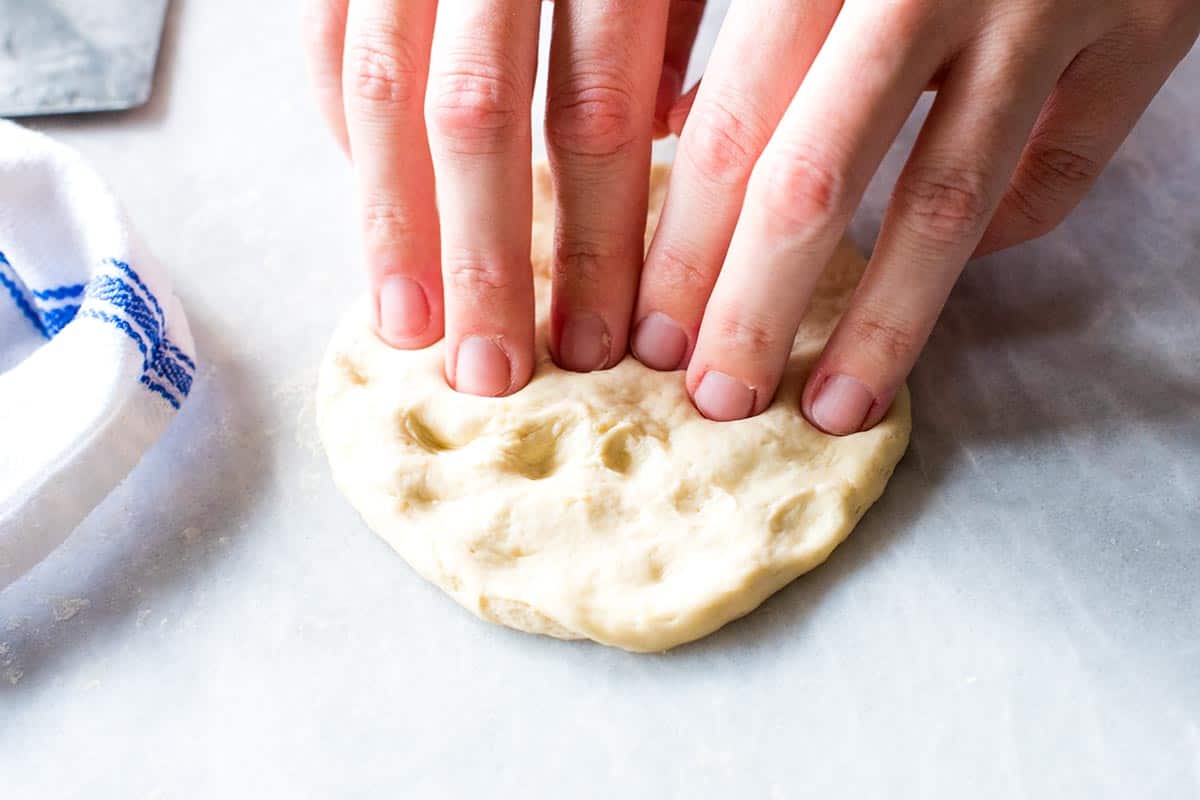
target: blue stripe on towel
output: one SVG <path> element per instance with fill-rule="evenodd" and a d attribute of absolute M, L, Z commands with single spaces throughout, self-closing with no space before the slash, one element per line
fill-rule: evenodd
<path fill-rule="evenodd" d="M 164 341 L 163 345 L 167 350 L 173 354 L 184 364 L 194 371 L 196 367 L 195 363 L 185 352 L 169 341 Z"/>
<path fill-rule="evenodd" d="M 33 290 L 32 293 L 36 299 L 43 300 L 60 300 L 78 296 L 82 294 L 86 288 L 86 284 L 73 284 L 45 290 Z"/>
<path fill-rule="evenodd" d="M 149 339 L 152 347 L 157 347 L 161 336 L 161 324 L 142 298 L 129 284 L 118 278 L 107 275 L 98 275 L 86 286 L 85 299 L 99 300 L 117 308 L 138 325 Z"/>
<path fill-rule="evenodd" d="M 190 391 L 192 380 L 192 375 L 183 365 L 166 355 L 164 351 L 160 348 L 158 356 L 151 365 L 152 370 L 162 376 L 185 397 Z"/>
<path fill-rule="evenodd" d="M 151 379 L 144 374 L 140 377 L 139 382 L 151 391 L 159 395 L 167 401 L 171 406 L 177 410 L 180 408 L 180 401 L 175 398 L 169 391 L 160 384 Z"/>
<path fill-rule="evenodd" d="M 107 263 L 115 267 L 122 272 L 149 298 L 157 313 L 161 325 L 165 328 L 165 318 L 161 307 L 156 297 L 148 288 L 137 273 L 127 263 L 111 258 L 106 260 Z"/>
<path fill-rule="evenodd" d="M 118 329 L 133 341 L 143 358 L 141 384 L 177 409 L 192 387 L 196 363 L 165 336 L 165 316 L 158 300 L 138 274 L 127 262 L 107 258 L 103 263 L 117 271 L 98 275 L 86 284 L 71 284 L 38 290 L 26 290 L 15 273 L 10 277 L 0 268 L 0 282 L 22 314 L 28 318 L 42 336 L 52 338 L 77 317 L 95 319 Z M 0 251 L 0 267 L 12 267 Z M 82 296 L 81 303 L 57 303 Z"/>
<path fill-rule="evenodd" d="M 51 339 L 56 335 L 68 324 L 73 320 L 80 308 L 77 303 L 47 309 L 39 313 L 47 335 Z"/>
<path fill-rule="evenodd" d="M 46 338 L 50 337 L 37 312 L 26 297 L 24 288 L 6 274 L 4 270 L 0 268 L 0 286 L 4 287 L 17 308 L 33 325 L 40 335 Z M 0 267 L 12 267 L 2 252 L 0 252 Z"/>

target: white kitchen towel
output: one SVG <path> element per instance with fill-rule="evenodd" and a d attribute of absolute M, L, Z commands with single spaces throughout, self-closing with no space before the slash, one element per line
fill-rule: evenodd
<path fill-rule="evenodd" d="M 181 305 L 172 293 L 167 274 L 136 237 L 113 196 L 77 153 L 40 135 L 0 119 L 0 590 L 54 549 L 131 469 L 167 426 L 189 393 L 195 371 L 194 346 Z"/>

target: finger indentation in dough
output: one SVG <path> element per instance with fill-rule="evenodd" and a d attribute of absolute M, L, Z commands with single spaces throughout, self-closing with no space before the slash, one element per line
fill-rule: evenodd
<path fill-rule="evenodd" d="M 508 441 L 502 449 L 501 462 L 503 468 L 530 480 L 541 480 L 553 474 L 560 464 L 560 444 L 571 425 L 567 420 L 555 418 L 542 418 L 524 423 L 507 435 Z"/>
<path fill-rule="evenodd" d="M 428 423 L 419 409 L 412 409 L 401 414 L 400 423 L 401 428 L 407 435 L 408 440 L 430 453 L 435 454 L 449 450 L 456 449 L 460 446 L 438 432 Z"/>
<path fill-rule="evenodd" d="M 804 490 L 785 498 L 777 504 L 768 517 L 768 529 L 773 534 L 778 534 L 786 530 L 791 530 L 802 523 L 814 494 L 809 490 Z"/>
<path fill-rule="evenodd" d="M 362 366 L 354 361 L 348 356 L 343 354 L 337 358 L 336 362 L 339 369 L 343 372 L 350 383 L 356 386 L 365 386 L 368 382 L 368 377 Z"/>
<path fill-rule="evenodd" d="M 638 446 L 638 429 L 630 423 L 623 423 L 616 426 L 603 436 L 599 443 L 600 457 L 602 462 L 606 468 L 614 472 L 622 474 L 628 472 L 633 465 L 634 459 L 633 452 Z"/>

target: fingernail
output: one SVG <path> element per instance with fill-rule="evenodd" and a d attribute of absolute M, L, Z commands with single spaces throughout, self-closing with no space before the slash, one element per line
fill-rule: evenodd
<path fill-rule="evenodd" d="M 560 365 L 569 370 L 579 372 L 588 372 L 602 368 L 607 362 L 610 356 L 611 338 L 604 323 L 597 315 L 589 313 L 570 318 L 564 325 L 560 335 L 558 354 Z"/>
<path fill-rule="evenodd" d="M 477 336 L 470 336 L 460 342 L 457 353 L 455 382 L 457 391 L 469 394 L 494 397 L 503 394 L 509 387 L 511 379 L 511 367 L 507 355 L 497 344 L 489 339 Z"/>
<path fill-rule="evenodd" d="M 637 325 L 633 335 L 632 348 L 636 356 L 641 362 L 655 370 L 669 371 L 681 368 L 687 345 L 687 338 L 680 326 L 669 317 L 659 312 L 651 312 Z"/>
<path fill-rule="evenodd" d="M 819 388 L 811 404 L 810 411 L 810 421 L 825 432 L 836 435 L 846 435 L 860 431 L 863 427 L 875 399 L 871 391 L 860 381 L 849 376 L 837 374 L 827 377 Z"/>
<path fill-rule="evenodd" d="M 753 409 L 755 398 L 755 392 L 738 380 L 720 372 L 709 371 L 702 379 L 694 395 L 694 400 L 697 407 L 705 417 L 718 421 L 728 421 L 742 419 L 748 417 Z"/>
<path fill-rule="evenodd" d="M 864 431 L 871 429 L 881 422 L 888 412 L 894 400 L 894 393 L 889 397 L 880 398 L 873 403 L 861 428 Z"/>
<path fill-rule="evenodd" d="M 668 120 L 668 115 L 672 107 L 681 95 L 683 80 L 681 73 L 673 65 L 664 65 L 662 71 L 656 97 L 655 120 L 665 126 Z"/>
<path fill-rule="evenodd" d="M 404 276 L 393 275 L 386 278 L 379 287 L 379 327 L 382 337 L 389 342 L 396 342 L 420 335 L 430 324 L 430 310 L 428 300 L 420 284 Z"/>

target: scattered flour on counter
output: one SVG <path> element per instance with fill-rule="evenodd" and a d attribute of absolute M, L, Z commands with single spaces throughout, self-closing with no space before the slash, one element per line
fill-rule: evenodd
<path fill-rule="evenodd" d="M 275 386 L 273 390 L 273 397 L 286 407 L 295 406 L 294 425 L 294 440 L 297 446 L 312 456 L 320 456 L 323 451 L 316 425 L 315 402 L 312 389 L 317 385 L 318 369 L 310 367 L 295 373 Z M 269 431 L 270 436 L 280 432 L 277 427 Z"/>
<path fill-rule="evenodd" d="M 69 620 L 76 616 L 79 612 L 90 606 L 90 601 L 85 598 L 62 598 L 55 602 L 53 608 L 53 615 L 55 620 L 59 622 L 64 622 Z"/>
<path fill-rule="evenodd" d="M 319 456 L 324 452 L 316 426 L 315 411 L 315 399 L 310 395 L 304 399 L 297 412 L 295 420 L 295 441 L 297 445 L 313 456 Z"/>

